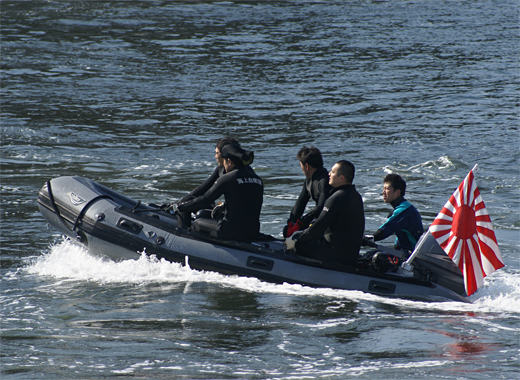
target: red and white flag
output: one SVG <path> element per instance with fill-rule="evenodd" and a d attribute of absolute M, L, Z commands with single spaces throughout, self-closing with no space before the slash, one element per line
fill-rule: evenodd
<path fill-rule="evenodd" d="M 429 232 L 434 236 L 439 244 L 460 269 L 464 278 L 466 292 L 468 297 L 483 285 L 484 277 L 490 274 L 504 266 L 490 218 L 475 181 L 473 172 L 478 168 L 476 164 L 439 213 L 429 228 Z"/>

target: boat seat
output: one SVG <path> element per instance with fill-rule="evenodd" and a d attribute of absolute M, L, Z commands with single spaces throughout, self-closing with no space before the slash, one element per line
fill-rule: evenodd
<path fill-rule="evenodd" d="M 218 219 L 204 218 L 198 218 L 200 219 L 196 219 L 193 223 L 193 229 L 198 232 L 208 234 L 214 237 L 218 237 Z"/>

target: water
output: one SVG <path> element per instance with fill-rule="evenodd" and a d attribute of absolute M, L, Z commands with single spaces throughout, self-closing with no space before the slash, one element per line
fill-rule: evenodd
<path fill-rule="evenodd" d="M 398 379 L 517 379 L 519 375 L 520 264 L 518 74 L 519 39 L 518 4 L 514 1 L 423 1 L 179 2 L 2 2 L 1 221 L 2 284 L 1 311 L 1 375 L 10 379 L 128 378 L 185 379 Z M 104 260 L 64 241 L 56 232 L 48 229 L 36 206 L 37 191 L 47 179 L 65 175 L 83 175 L 133 198 L 156 203 L 180 198 L 212 173 L 214 142 L 223 135 L 232 135 L 255 154 L 255 169 L 266 184 L 261 231 L 279 236 L 304 179 L 294 155 L 303 144 L 319 146 L 328 169 L 339 159 L 350 159 L 356 166 L 355 184 L 365 200 L 367 232 L 375 231 L 390 210 L 381 200 L 381 180 L 387 172 L 399 172 L 408 182 L 407 198 L 417 206 L 427 227 L 474 164 L 479 163 L 476 179 L 494 225 L 506 267 L 487 277 L 483 288 L 471 298 L 472 304 L 411 302 L 354 292 L 269 284 L 253 279 L 202 272 L 149 258 L 117 263 Z"/>

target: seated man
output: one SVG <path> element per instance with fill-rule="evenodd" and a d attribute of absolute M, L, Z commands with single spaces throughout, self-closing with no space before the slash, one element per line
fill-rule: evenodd
<path fill-rule="evenodd" d="M 226 172 L 223 163 L 223 159 L 221 156 L 221 152 L 224 146 L 231 144 L 235 144 L 239 146 L 238 142 L 235 138 L 231 137 L 223 137 L 217 141 L 215 148 L 215 158 L 217 161 L 218 166 L 217 166 L 212 174 L 200 185 L 193 190 L 188 194 L 182 198 L 179 202 L 180 203 L 195 199 L 199 196 L 203 195 L 213 186 L 217 179 L 223 176 Z M 188 227 L 191 225 L 191 212 L 182 212 L 181 215 L 184 224 Z M 208 214 L 211 214 L 211 210 L 208 210 Z M 194 210 L 195 213 L 199 210 Z"/>
<path fill-rule="evenodd" d="M 388 174 L 384 179 L 384 185 L 382 193 L 384 202 L 391 204 L 394 209 L 389 215 L 388 220 L 374 233 L 373 237 L 374 241 L 382 240 L 393 234 L 396 234 L 396 240 L 394 245 L 396 249 L 407 251 L 413 251 L 418 239 L 424 232 L 421 216 L 413 205 L 404 198 L 406 187 L 406 182 L 397 174 Z"/>
<path fill-rule="evenodd" d="M 254 153 L 245 151 L 237 144 L 229 144 L 223 147 L 221 154 L 226 174 L 219 178 L 208 191 L 194 199 L 179 203 L 178 208 L 179 212 L 190 212 L 209 207 L 212 202 L 224 194 L 226 206 L 224 213 L 219 219 L 205 218 L 197 219 L 194 223 L 194 230 L 208 232 L 213 236 L 242 241 L 250 241 L 260 234 L 260 214 L 263 201 L 263 182 L 249 165 L 253 161 Z"/>
<path fill-rule="evenodd" d="M 359 252 L 363 236 L 365 223 L 363 203 L 361 195 L 357 191 L 352 183 L 356 169 L 352 163 L 343 160 L 336 163 L 329 174 L 329 183 L 332 187 L 330 195 L 325 202 L 323 209 L 317 219 L 309 228 L 286 239 L 286 249 L 294 249 L 298 255 L 309 257 L 323 261 L 334 261 L 349 265 L 355 265 L 359 258 Z"/>
<path fill-rule="evenodd" d="M 303 184 L 301 192 L 292 210 L 289 218 L 283 232 L 284 237 L 289 237 L 296 231 L 308 228 L 311 222 L 318 217 L 328 196 L 331 189 L 329 183 L 328 172 L 324 167 L 321 152 L 315 147 L 310 148 L 303 146 L 297 154 L 297 159 L 299 160 L 301 168 L 306 178 Z M 303 216 L 307 204 L 311 197 L 315 202 L 315 207 Z"/>

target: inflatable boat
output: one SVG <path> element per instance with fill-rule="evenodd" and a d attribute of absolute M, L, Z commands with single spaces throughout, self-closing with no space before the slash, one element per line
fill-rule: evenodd
<path fill-rule="evenodd" d="M 466 296 L 461 272 L 433 238 L 424 238 L 419 244 L 413 264 L 404 269 L 402 265 L 381 265 L 381 261 L 388 264 L 388 258 L 401 261 L 403 253 L 384 246 L 368 247 L 369 252 L 361 255 L 359 265 L 351 267 L 331 262 L 323 262 L 304 258 L 284 249 L 283 240 L 261 233 L 255 241 L 242 242 L 220 239 L 186 227 L 179 216 L 152 204 L 145 204 L 131 199 L 87 178 L 67 176 L 53 179 L 46 182 L 39 192 L 38 201 L 39 210 L 50 225 L 72 240 L 86 247 L 92 254 L 103 255 L 113 260 L 137 259 L 144 254 L 189 266 L 193 269 L 217 272 L 257 278 L 268 282 L 298 284 L 306 286 L 362 291 L 380 296 L 393 297 L 432 302 L 447 301 L 470 302 Z M 380 255 L 379 264 L 373 259 Z"/>

